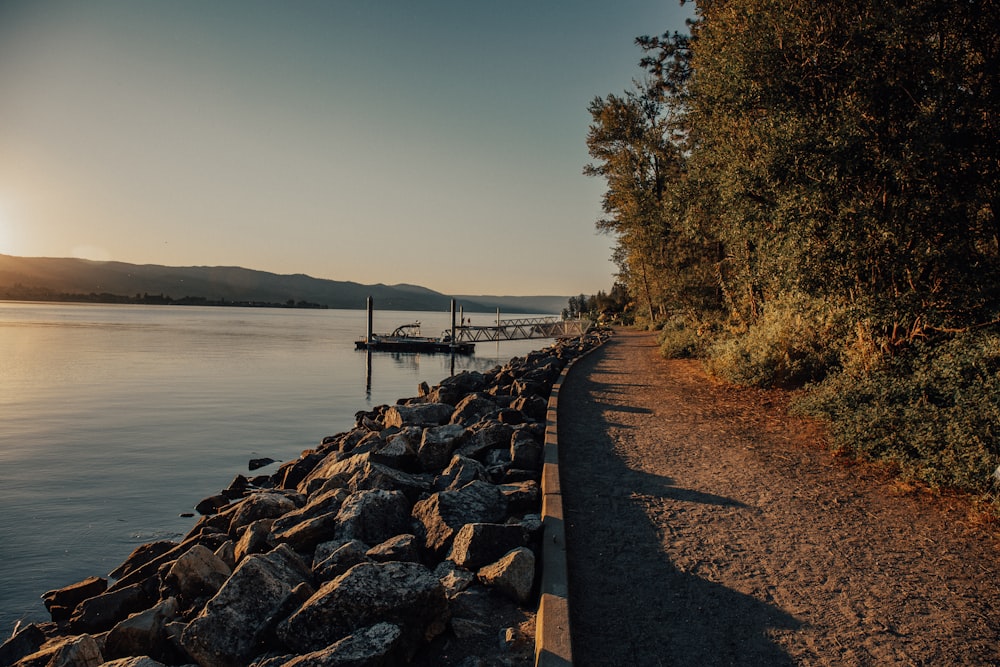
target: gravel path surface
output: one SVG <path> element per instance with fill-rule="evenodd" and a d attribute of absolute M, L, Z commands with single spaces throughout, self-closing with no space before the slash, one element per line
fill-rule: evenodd
<path fill-rule="evenodd" d="M 815 423 L 787 416 L 785 393 L 730 388 L 711 381 L 694 361 L 660 359 L 653 334 L 621 330 L 601 349 L 578 362 L 561 389 L 558 414 L 560 462 L 567 536 L 574 663 L 578 665 L 911 665 L 1000 664 L 1000 583 L 997 536 L 979 522 L 963 497 L 938 497 L 895 481 L 878 468 L 833 455 L 822 447 L 822 431 Z"/>

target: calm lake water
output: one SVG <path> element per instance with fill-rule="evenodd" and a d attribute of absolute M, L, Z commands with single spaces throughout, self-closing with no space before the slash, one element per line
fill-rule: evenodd
<path fill-rule="evenodd" d="M 250 458 L 292 459 L 330 435 L 353 427 L 355 412 L 416 394 L 419 381 L 436 384 L 456 370 L 485 370 L 552 343 L 546 340 L 478 344 L 474 356 L 373 353 L 369 375 L 366 353 L 354 349 L 354 340 L 364 334 L 367 314 L 362 311 L 20 303 L 0 302 L 0 638 L 8 636 L 17 620 L 49 620 L 39 598 L 42 592 L 111 571 L 140 543 L 183 536 L 196 519 L 180 517 L 203 498 L 225 488 L 236 474 L 247 474 Z M 422 322 L 424 335 L 436 335 L 450 326 L 451 314 L 375 311 L 375 331 L 383 332 L 416 319 Z M 495 320 L 495 314 L 466 313 L 476 324 Z M 276 463 L 253 474 L 274 472 Z"/>

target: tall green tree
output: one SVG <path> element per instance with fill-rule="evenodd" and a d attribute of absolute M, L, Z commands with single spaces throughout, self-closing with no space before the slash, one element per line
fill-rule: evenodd
<path fill-rule="evenodd" d="M 690 131 L 689 182 L 697 184 L 691 209 L 726 248 L 720 276 L 734 310 L 752 322 L 768 299 L 789 291 L 848 300 L 894 344 L 935 331 L 969 326 L 990 318 L 998 293 L 997 175 L 1000 168 L 998 125 L 998 6 L 991 0 L 939 3 L 928 0 L 811 3 L 804 0 L 715 0 L 699 3 L 691 44 L 692 73 L 685 122 Z"/>

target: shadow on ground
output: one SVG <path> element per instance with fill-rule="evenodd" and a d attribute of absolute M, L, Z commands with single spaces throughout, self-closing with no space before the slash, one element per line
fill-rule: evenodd
<path fill-rule="evenodd" d="M 645 513 L 646 501 L 650 497 L 754 511 L 736 500 L 676 486 L 670 478 L 630 469 L 615 450 L 602 407 L 589 398 L 599 386 L 588 378 L 605 352 L 600 351 L 580 361 L 560 390 L 559 417 L 560 470 L 566 526 L 571 624 L 574 663 L 578 665 L 793 665 L 791 658 L 770 637 L 770 632 L 799 628 L 800 622 L 779 608 L 697 576 L 678 570 L 661 547 L 662 538 Z M 614 411 L 650 412 L 642 407 L 614 405 Z"/>

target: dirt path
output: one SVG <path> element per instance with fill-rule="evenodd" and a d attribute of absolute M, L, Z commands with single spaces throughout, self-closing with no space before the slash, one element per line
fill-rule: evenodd
<path fill-rule="evenodd" d="M 1000 664 L 1000 567 L 996 540 L 971 520 L 967 502 L 957 498 L 936 498 L 896 483 L 875 468 L 835 457 L 820 446 L 821 431 L 809 422 L 787 417 L 782 393 L 728 388 L 708 380 L 697 362 L 662 360 L 651 334 L 620 330 L 602 349 L 579 362 L 559 392 L 559 441 L 567 534 L 574 661 L 577 665 L 909 665 Z"/>

